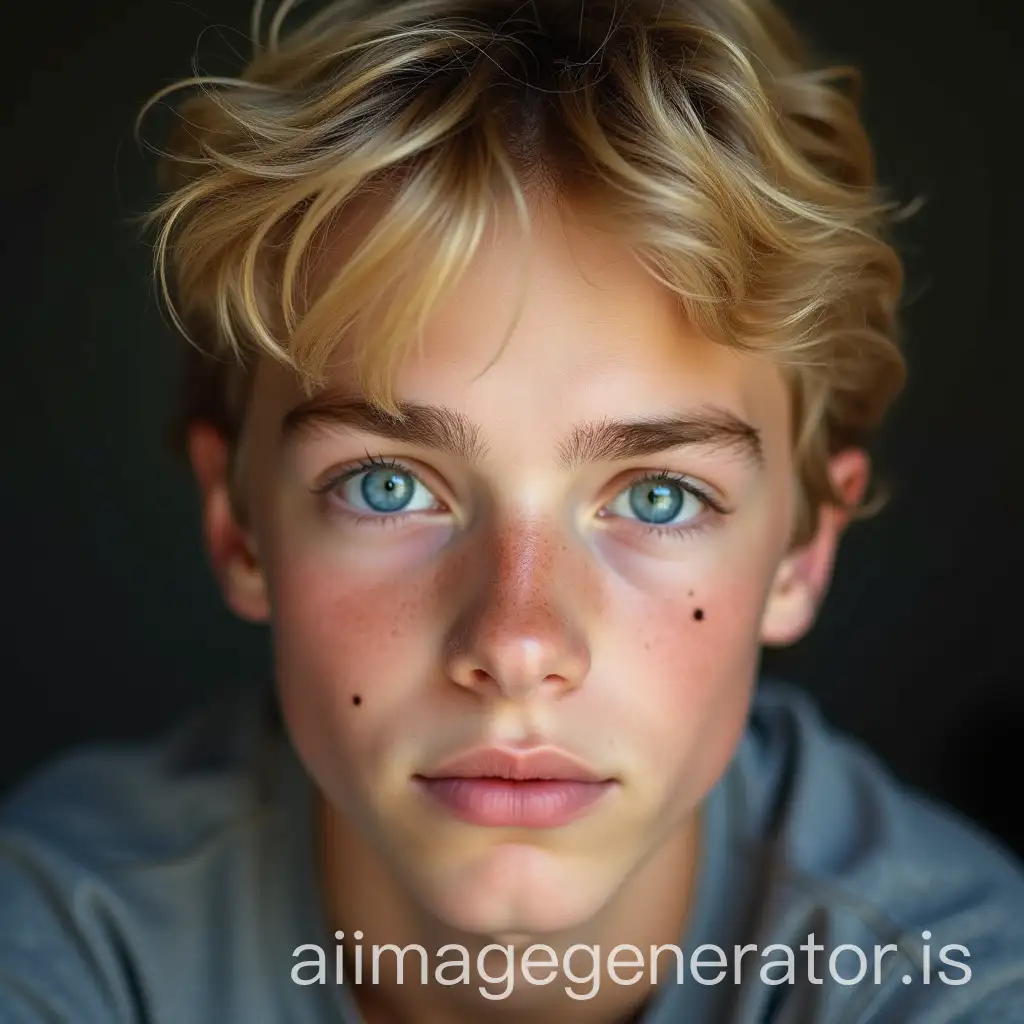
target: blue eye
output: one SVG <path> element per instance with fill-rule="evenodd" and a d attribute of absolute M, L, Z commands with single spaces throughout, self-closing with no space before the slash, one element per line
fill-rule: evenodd
<path fill-rule="evenodd" d="M 363 475 L 360 487 L 361 496 L 374 511 L 387 513 L 400 511 L 408 505 L 415 492 L 416 481 L 410 475 L 400 471 L 389 469 L 379 469 Z"/>
<path fill-rule="evenodd" d="M 344 502 L 357 512 L 370 515 L 387 516 L 403 513 L 436 509 L 439 504 L 435 497 L 414 474 L 398 465 L 381 465 L 370 467 L 353 472 L 334 485 Z"/>
<path fill-rule="evenodd" d="M 683 484 L 669 478 L 655 477 L 637 481 L 614 499 L 607 508 L 611 513 L 628 518 L 635 518 L 646 524 L 655 526 L 682 525 L 699 516 L 705 508 L 705 501 Z"/>

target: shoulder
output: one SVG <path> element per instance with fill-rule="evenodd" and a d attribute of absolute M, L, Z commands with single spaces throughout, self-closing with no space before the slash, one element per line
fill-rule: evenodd
<path fill-rule="evenodd" d="M 150 742 L 86 746 L 66 753 L 34 774 L 0 802 L 0 830 L 6 835 L 73 853 L 81 866 L 109 872 L 154 859 L 179 856 L 214 836 L 233 820 L 259 807 L 258 771 L 261 758 L 267 754 L 273 710 L 261 693 L 223 696 Z"/>
<path fill-rule="evenodd" d="M 883 897 L 890 917 L 914 928 L 914 910 L 922 903 L 934 909 L 937 887 L 949 895 L 951 908 L 969 894 L 997 893 L 1014 905 L 1024 898 L 1024 867 L 998 842 L 960 814 L 901 783 L 871 751 L 828 725 L 811 699 L 795 689 L 770 683 L 758 694 L 738 760 L 750 829 L 762 835 L 770 832 L 784 848 L 786 861 L 796 872 L 847 888 L 850 894 L 869 899 Z"/>
<path fill-rule="evenodd" d="M 153 978 L 147 977 L 148 965 L 169 951 L 158 948 L 163 936 L 196 936 L 195 956 L 201 956 L 206 910 L 224 895 L 224 864 L 238 859 L 238 849 L 263 812 L 258 782 L 264 703 L 250 700 L 222 701 L 150 744 L 94 747 L 67 754 L 35 774 L 0 803 L 0 901 L 5 926 L 0 932 L 0 1017 L 18 1022 L 57 1019 L 110 1022 L 133 1019 Z M 187 905 L 194 921 L 184 930 L 181 909 Z"/>
<path fill-rule="evenodd" d="M 770 682 L 758 695 L 737 764 L 746 829 L 774 866 L 773 898 L 777 901 L 776 919 L 815 923 L 833 949 L 845 942 L 864 950 L 870 960 L 888 944 L 894 948 L 871 991 L 857 993 L 866 1005 L 876 1001 L 910 1023 L 926 1012 L 936 1024 L 1010 1021 L 1024 1006 L 1024 866 L 995 840 L 959 814 L 901 784 L 872 753 L 828 726 L 811 700 L 793 689 Z"/>

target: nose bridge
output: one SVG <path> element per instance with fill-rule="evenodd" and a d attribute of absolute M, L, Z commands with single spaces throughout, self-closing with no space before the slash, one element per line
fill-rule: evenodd
<path fill-rule="evenodd" d="M 554 528 L 521 519 L 500 524 L 481 544 L 477 557 L 483 562 L 478 584 L 469 589 L 466 603 L 455 629 L 450 675 L 464 685 L 496 687 L 507 694 L 522 695 L 544 682 L 575 687 L 590 666 L 584 639 L 572 605 L 568 546 Z"/>
<path fill-rule="evenodd" d="M 494 540 L 493 575 L 487 590 L 488 606 L 492 606 L 503 616 L 510 614 L 527 618 L 544 616 L 550 612 L 554 597 L 554 539 L 534 522 L 507 523 Z"/>
<path fill-rule="evenodd" d="M 555 576 L 554 539 L 536 523 L 518 521 L 507 523 L 497 529 L 489 542 L 485 556 L 487 569 L 475 591 L 469 617 L 476 642 L 488 645 L 527 647 L 557 641 L 559 632 L 566 629 L 565 615 L 567 610 L 560 607 Z"/>

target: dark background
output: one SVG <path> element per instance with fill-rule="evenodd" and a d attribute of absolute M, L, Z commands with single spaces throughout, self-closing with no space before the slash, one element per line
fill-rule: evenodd
<path fill-rule="evenodd" d="M 0 282 L 3 367 L 0 379 L 3 449 L 3 591 L 0 657 L 0 787 L 8 786 L 45 758 L 77 741 L 149 735 L 203 695 L 267 675 L 268 641 L 263 632 L 233 621 L 221 607 L 202 555 L 195 500 L 184 468 L 169 455 L 165 441 L 180 354 L 148 283 L 148 254 L 130 220 L 151 200 L 150 167 L 132 139 L 134 113 L 151 91 L 189 72 L 198 39 L 204 70 L 232 70 L 231 53 L 245 54 L 248 0 L 92 0 L 74 5 L 18 4 L 17 24 L 8 21 L 0 98 L 3 272 Z M 905 316 L 911 384 L 879 439 L 876 458 L 895 495 L 884 515 L 851 531 L 840 554 L 835 584 L 815 633 L 803 644 L 766 664 L 812 691 L 834 723 L 870 743 L 902 778 L 961 807 L 1024 853 L 1024 805 L 1019 797 L 1024 730 L 1022 480 L 1024 476 L 1024 359 L 1020 325 L 1022 211 L 1017 158 L 1024 96 L 1011 23 L 1015 0 L 975 0 L 947 19 L 933 0 L 791 0 L 784 4 L 827 57 L 859 63 L 866 73 L 865 112 L 877 144 L 881 173 L 896 199 L 927 201 L 899 236 L 910 273 Z"/>

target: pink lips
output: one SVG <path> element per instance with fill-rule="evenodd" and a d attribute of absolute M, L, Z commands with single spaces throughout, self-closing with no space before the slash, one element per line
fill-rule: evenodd
<path fill-rule="evenodd" d="M 566 755 L 548 749 L 516 753 L 494 748 L 473 751 L 446 762 L 428 774 L 416 776 L 416 782 L 432 799 L 459 818 L 472 824 L 494 827 L 550 828 L 567 824 L 582 815 L 615 785 L 614 780 L 602 777 Z"/>

